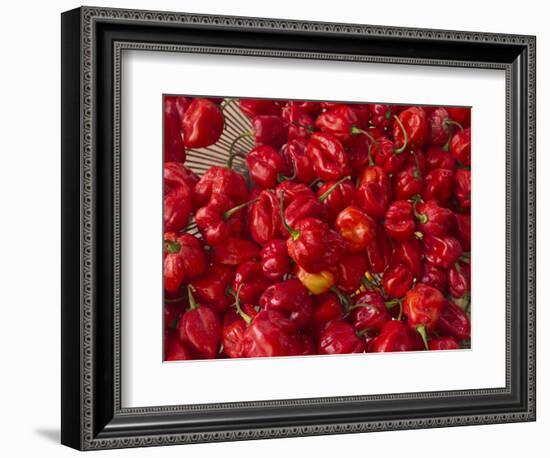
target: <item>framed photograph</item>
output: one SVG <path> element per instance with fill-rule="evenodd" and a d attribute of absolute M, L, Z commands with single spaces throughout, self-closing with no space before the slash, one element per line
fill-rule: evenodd
<path fill-rule="evenodd" d="M 84 450 L 529 421 L 535 421 L 535 39 L 529 36 L 82 7 L 62 14 L 62 444 Z"/>

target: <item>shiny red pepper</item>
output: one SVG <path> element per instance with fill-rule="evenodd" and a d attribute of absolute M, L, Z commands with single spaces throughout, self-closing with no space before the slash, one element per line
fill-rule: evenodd
<path fill-rule="evenodd" d="M 338 296 L 332 291 L 328 291 L 317 296 L 316 294 L 313 298 L 314 304 L 314 311 L 308 328 L 313 335 L 318 336 L 319 333 L 326 325 L 330 321 L 342 319 L 344 315 L 344 308 Z"/>
<path fill-rule="evenodd" d="M 452 336 L 459 340 L 461 340 L 469 338 L 471 330 L 470 320 L 467 314 L 458 306 L 452 302 L 446 300 L 438 322 L 436 330 L 440 336 Z"/>
<path fill-rule="evenodd" d="M 356 103 L 349 106 L 355 113 L 358 119 L 357 126 L 363 129 L 368 128 L 371 118 L 370 106 L 367 104 Z"/>
<path fill-rule="evenodd" d="M 446 109 L 449 114 L 450 118 L 460 124 L 464 127 L 470 127 L 470 108 L 460 107 L 446 107 Z"/>
<path fill-rule="evenodd" d="M 326 210 L 327 219 L 330 223 L 334 222 L 339 213 L 345 208 L 354 204 L 356 190 L 353 182 L 349 177 L 345 177 L 337 181 L 329 181 L 322 184 L 317 191 L 318 200 L 323 203 Z"/>
<path fill-rule="evenodd" d="M 418 165 L 409 165 L 403 170 L 395 175 L 394 176 L 394 198 L 397 200 L 406 200 L 411 198 L 416 195 L 421 195 L 424 188 L 424 181 Z"/>
<path fill-rule="evenodd" d="M 364 332 L 372 334 L 378 333 L 384 324 L 392 319 L 386 307 L 384 300 L 378 291 L 369 291 L 369 290 L 356 295 L 353 299 L 353 304 L 351 307 L 351 318 L 356 331 L 363 333 Z"/>
<path fill-rule="evenodd" d="M 359 123 L 359 119 L 355 111 L 349 105 L 339 105 L 326 111 L 318 116 L 315 122 L 316 125 L 322 132 L 327 133 L 335 137 L 342 142 L 346 143 L 354 134 L 354 128 L 357 127 Z"/>
<path fill-rule="evenodd" d="M 439 168 L 451 170 L 455 170 L 456 166 L 455 160 L 449 152 L 442 149 L 438 147 L 429 147 L 426 151 L 425 155 L 426 163 L 428 170 L 431 170 Z"/>
<path fill-rule="evenodd" d="M 183 141 L 183 134 L 181 124 L 182 118 L 190 102 L 187 98 L 179 96 L 167 96 L 164 100 L 164 155 L 165 161 L 173 161 L 184 162 L 186 158 L 186 153 Z"/>
<path fill-rule="evenodd" d="M 471 160 L 471 132 L 470 128 L 466 128 L 457 132 L 452 138 L 450 144 L 450 151 L 453 157 L 461 164 L 465 166 L 470 166 Z"/>
<path fill-rule="evenodd" d="M 258 258 L 260 250 L 258 246 L 253 242 L 249 240 L 232 237 L 229 237 L 225 243 L 214 248 L 213 253 L 213 260 L 216 265 L 237 266 L 247 261 Z"/>
<path fill-rule="evenodd" d="M 419 241 L 416 237 L 413 237 L 404 241 L 395 241 L 391 263 L 393 265 L 400 263 L 402 263 L 409 268 L 415 278 L 421 276 L 421 249 Z"/>
<path fill-rule="evenodd" d="M 440 206 L 436 200 L 429 200 L 425 203 L 421 202 L 414 202 L 414 208 L 418 223 L 418 230 L 424 234 L 442 237 L 448 233 L 453 221 L 454 216 L 452 211 L 445 207 Z"/>
<path fill-rule="evenodd" d="M 413 212 L 413 207 L 411 203 L 405 200 L 396 200 L 388 208 L 385 215 L 384 226 L 387 234 L 394 239 L 399 240 L 406 240 L 413 236 L 416 229 L 416 224 Z"/>
<path fill-rule="evenodd" d="M 238 298 L 242 303 L 251 304 L 256 304 L 262 294 L 272 283 L 263 274 L 262 267 L 260 263 L 256 261 L 247 261 L 240 265 L 237 269 L 233 285 L 234 291 L 238 291 Z"/>
<path fill-rule="evenodd" d="M 438 237 L 430 235 L 425 235 L 422 240 L 422 252 L 425 258 L 435 266 L 447 269 L 453 265 L 462 253 L 462 248 L 459 241 L 455 238 L 449 235 Z"/>
<path fill-rule="evenodd" d="M 286 162 L 290 174 L 295 176 L 294 180 L 308 185 L 315 180 L 316 176 L 313 167 L 313 162 L 306 152 L 307 144 L 307 140 L 303 139 L 292 139 L 282 147 L 280 152 Z"/>
<path fill-rule="evenodd" d="M 435 329 L 445 302 L 445 298 L 439 290 L 424 284 L 420 283 L 408 291 L 403 302 L 403 313 L 407 319 L 407 325 L 412 329 L 416 329 L 419 333 L 427 348 L 427 335 Z"/>
<path fill-rule="evenodd" d="M 461 298 L 470 293 L 470 264 L 471 263 L 459 260 L 448 270 L 448 277 L 449 293 L 456 298 Z"/>
<path fill-rule="evenodd" d="M 177 331 L 180 340 L 200 358 L 208 359 L 212 359 L 216 357 L 220 350 L 222 327 L 219 319 L 216 313 L 209 307 L 205 305 L 199 305 L 195 300 L 192 294 L 190 286 L 188 287 L 189 295 L 189 309 L 183 315 L 179 321 Z"/>
<path fill-rule="evenodd" d="M 385 270 L 391 259 L 393 250 L 391 241 L 382 226 L 378 225 L 376 227 L 376 236 L 370 241 L 366 247 L 367 256 L 369 263 L 369 270 L 373 273 L 381 273 Z"/>
<path fill-rule="evenodd" d="M 409 268 L 400 263 L 392 266 L 384 273 L 383 280 L 383 285 L 384 291 L 389 297 L 400 298 L 404 296 L 411 287 L 413 283 L 413 275 Z"/>
<path fill-rule="evenodd" d="M 263 245 L 271 240 L 281 236 L 281 220 L 279 204 L 279 200 L 273 190 L 264 190 L 259 194 L 257 202 L 251 205 L 249 217 L 249 228 L 252 239 L 258 244 Z"/>
<path fill-rule="evenodd" d="M 225 355 L 231 358 L 239 358 L 243 357 L 244 350 L 243 345 L 244 335 L 247 328 L 247 323 L 239 314 L 235 309 L 231 308 L 224 313 L 222 327 L 222 350 Z M 243 304 L 241 307 L 246 316 L 252 318 L 257 314 L 256 310 L 249 304 Z"/>
<path fill-rule="evenodd" d="M 431 339 L 428 344 L 429 350 L 450 350 L 459 349 L 460 347 L 459 343 L 452 337 L 441 337 L 439 338 Z"/>
<path fill-rule="evenodd" d="M 364 351 L 365 347 L 364 343 L 357 335 L 353 326 L 345 321 L 330 321 L 321 332 L 319 338 L 318 350 L 319 354 L 339 354 L 360 353 Z"/>
<path fill-rule="evenodd" d="M 304 195 L 296 198 L 287 206 L 284 213 L 287 224 L 293 227 L 299 221 L 306 218 L 316 218 L 323 221 L 327 221 L 327 211 L 325 205 L 315 197 Z M 281 223 L 281 231 L 285 237 L 289 235 L 287 229 Z"/>
<path fill-rule="evenodd" d="M 221 135 L 224 128 L 224 117 L 218 105 L 206 99 L 194 99 L 186 110 L 182 120 L 183 138 L 184 145 L 189 148 L 200 148 L 209 146 L 217 142 Z"/>
<path fill-rule="evenodd" d="M 424 110 L 420 107 L 410 107 L 400 113 L 393 126 L 394 143 L 399 147 L 406 145 L 412 149 L 420 149 L 425 145 L 428 139 L 429 131 L 426 114 Z"/>
<path fill-rule="evenodd" d="M 195 173 L 179 162 L 165 162 L 164 167 L 164 192 L 167 193 L 176 188 L 184 184 L 187 185 L 190 190 L 194 189 L 195 185 L 199 181 L 199 177 Z"/>
<path fill-rule="evenodd" d="M 454 234 L 459 240 L 461 244 L 464 251 L 470 251 L 471 239 L 471 219 L 469 214 L 454 213 Z"/>
<path fill-rule="evenodd" d="M 369 106 L 371 114 L 371 121 L 374 126 L 382 130 L 388 131 L 392 126 L 394 121 L 394 113 L 395 115 L 394 107 L 390 105 L 378 104 L 371 104 Z"/>
<path fill-rule="evenodd" d="M 314 121 L 308 111 L 301 107 L 295 104 L 288 104 L 283 108 L 282 117 L 288 122 L 288 140 L 291 141 L 295 139 L 308 139 L 315 128 Z"/>
<path fill-rule="evenodd" d="M 165 342 L 164 361 L 170 361 L 189 360 L 193 359 L 193 355 L 189 349 L 182 343 L 175 332 L 171 331 L 165 335 Z"/>
<path fill-rule="evenodd" d="M 260 254 L 263 274 L 265 277 L 273 281 L 281 281 L 286 274 L 290 273 L 290 259 L 286 247 L 286 242 L 281 239 L 273 239 L 266 243 L 263 247 Z"/>
<path fill-rule="evenodd" d="M 173 232 L 168 232 L 164 234 L 164 286 L 167 291 L 174 292 L 178 290 L 184 281 L 197 277 L 206 272 L 207 266 L 207 261 L 201 241 L 190 234 L 185 233 L 179 235 Z"/>
<path fill-rule="evenodd" d="M 392 192 L 390 179 L 385 171 L 381 167 L 375 166 L 371 166 L 365 168 L 361 173 L 356 193 L 356 202 L 367 214 L 375 219 L 379 219 L 383 217 L 390 203 Z"/>
<path fill-rule="evenodd" d="M 471 171 L 463 169 L 460 169 L 456 171 L 454 178 L 455 182 L 454 187 L 454 195 L 456 198 L 459 205 L 462 209 L 469 209 L 471 205 Z"/>
<path fill-rule="evenodd" d="M 307 290 L 298 279 L 289 279 L 269 286 L 260 297 L 259 302 L 260 307 L 264 310 L 271 310 L 281 313 L 294 323 L 298 328 L 302 328 L 308 324 L 313 314 L 313 304 L 312 299 Z"/>
<path fill-rule="evenodd" d="M 354 252 L 361 252 L 376 238 L 377 230 L 376 222 L 359 207 L 352 205 L 342 210 L 338 215 L 334 224 L 335 228 L 348 243 L 349 251 Z"/>
<path fill-rule="evenodd" d="M 164 231 L 179 231 L 187 226 L 192 209 L 193 202 L 189 188 L 184 182 L 182 185 L 166 193 L 164 197 Z"/>
<path fill-rule="evenodd" d="M 307 154 L 312 161 L 314 170 L 320 179 L 327 181 L 335 180 L 339 179 L 348 173 L 349 169 L 348 159 L 343 146 L 337 138 L 329 134 L 321 132 L 316 132 L 311 135 L 307 148 Z"/>
<path fill-rule="evenodd" d="M 372 148 L 375 164 L 383 168 L 388 173 L 396 173 L 404 169 L 407 162 L 407 154 L 404 153 L 404 149 L 397 148 L 394 143 L 386 137 L 377 138 L 376 144 Z"/>
<path fill-rule="evenodd" d="M 226 167 L 212 166 L 206 171 L 195 186 L 193 194 L 193 202 L 197 208 L 207 205 L 213 196 L 222 195 L 226 196 L 237 205 L 244 202 L 248 199 L 248 190 L 246 181 L 244 176 Z"/>
<path fill-rule="evenodd" d="M 422 349 L 421 344 L 418 339 L 402 321 L 392 320 L 386 322 L 381 328 L 379 333 L 374 339 L 369 346 L 368 351 L 373 352 L 393 352 L 418 350 Z"/>
<path fill-rule="evenodd" d="M 266 99 L 239 99 L 239 105 L 240 109 L 244 114 L 250 118 L 260 115 L 280 115 L 281 111 L 281 105 L 279 101 Z"/>
<path fill-rule="evenodd" d="M 314 197 L 315 194 L 312 189 L 302 183 L 298 183 L 293 181 L 283 181 L 276 189 L 276 193 L 279 197 L 282 192 L 283 194 L 285 207 L 289 205 L 292 201 L 301 196 L 305 196 Z"/>
<path fill-rule="evenodd" d="M 438 107 L 430 113 L 427 119 L 429 127 L 429 131 L 428 144 L 435 146 L 442 146 L 446 145 L 450 138 L 454 127 L 458 125 L 458 127 L 462 128 L 462 126 L 451 118 L 447 110 L 442 107 Z"/>
<path fill-rule="evenodd" d="M 296 100 L 292 100 L 287 103 L 288 106 L 296 106 L 304 110 L 308 113 L 315 118 L 319 115 L 323 108 L 322 104 L 320 102 Z"/>
<path fill-rule="evenodd" d="M 231 302 L 228 291 L 233 281 L 235 275 L 233 270 L 225 266 L 212 265 L 203 276 L 190 281 L 194 291 L 195 298 L 201 303 L 207 304 L 217 312 L 222 312 L 227 309 Z"/>
<path fill-rule="evenodd" d="M 252 120 L 252 124 L 254 132 L 254 138 L 257 145 L 268 145 L 278 150 L 281 146 L 287 142 L 288 138 L 288 122 L 280 116 L 268 115 L 257 115 Z"/>
<path fill-rule="evenodd" d="M 271 146 L 263 145 L 254 148 L 247 153 L 246 160 L 250 177 L 255 184 L 264 189 L 275 187 L 287 171 L 287 165 L 283 157 Z"/>
<path fill-rule="evenodd" d="M 366 255 L 363 253 L 351 253 L 344 256 L 338 263 L 338 277 L 337 288 L 345 293 L 350 294 L 358 290 L 362 283 L 362 280 L 368 267 L 368 263 Z"/>
<path fill-rule="evenodd" d="M 439 290 L 444 293 L 447 288 L 447 273 L 444 269 L 437 267 L 430 263 L 426 261 L 422 263 L 422 272 L 419 282 L 431 286 Z"/>
<path fill-rule="evenodd" d="M 454 174 L 452 170 L 448 169 L 437 168 L 430 171 L 425 177 L 425 184 L 422 196 L 424 200 L 434 199 L 443 204 L 448 201 L 452 194 L 454 182 Z"/>

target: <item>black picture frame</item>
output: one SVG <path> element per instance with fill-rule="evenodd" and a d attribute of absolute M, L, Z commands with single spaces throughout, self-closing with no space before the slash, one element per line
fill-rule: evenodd
<path fill-rule="evenodd" d="M 535 39 L 529 36 L 235 17 L 83 7 L 62 13 L 62 444 L 82 450 L 392 430 L 527 421 L 535 421 Z M 120 117 L 117 101 L 120 94 L 120 54 L 123 49 L 138 49 L 345 60 L 477 68 L 496 68 L 506 71 L 507 166 L 506 267 L 507 284 L 506 303 L 506 388 L 368 396 L 216 404 L 123 409 L 120 403 L 120 166 L 117 133 Z"/>

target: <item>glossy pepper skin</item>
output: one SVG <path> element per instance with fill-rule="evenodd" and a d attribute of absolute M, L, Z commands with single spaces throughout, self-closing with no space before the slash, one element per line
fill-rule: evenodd
<path fill-rule="evenodd" d="M 281 146 L 287 142 L 288 138 L 288 124 L 281 116 L 267 115 L 257 115 L 252 120 L 252 124 L 254 132 L 254 138 L 257 145 L 266 145 L 278 150 Z"/>
<path fill-rule="evenodd" d="M 257 202 L 251 205 L 249 217 L 250 234 L 253 240 L 260 245 L 264 245 L 271 240 L 281 236 L 281 218 L 280 214 L 279 201 L 274 191 L 270 190 L 264 190 L 259 194 Z"/>
<path fill-rule="evenodd" d="M 237 266 L 247 261 L 257 259 L 259 255 L 260 251 L 259 247 L 253 242 L 246 239 L 242 239 L 233 237 L 229 237 L 223 244 L 214 248 L 213 253 L 213 260 L 216 265 Z"/>
<path fill-rule="evenodd" d="M 247 261 L 240 265 L 237 269 L 233 285 L 233 290 L 238 292 L 238 297 L 242 304 L 256 304 L 264 291 L 269 287 L 271 283 L 263 274 L 262 267 L 260 263 L 256 261 Z"/>
<path fill-rule="evenodd" d="M 295 181 L 309 185 L 316 177 L 313 167 L 313 163 L 306 151 L 308 143 L 306 139 L 301 138 L 299 139 L 291 139 L 281 148 L 280 152 L 286 162 L 289 175 L 295 175 Z"/>
<path fill-rule="evenodd" d="M 404 296 L 411 287 L 413 282 L 413 275 L 409 268 L 400 263 L 389 268 L 384 274 L 382 283 L 383 285 L 384 291 L 389 297 L 400 298 Z"/>
<path fill-rule="evenodd" d="M 427 331 L 431 332 L 435 329 L 445 302 L 444 297 L 438 289 L 422 284 L 418 284 L 408 291 L 403 302 L 403 313 L 407 318 L 407 323 L 409 327 L 419 330 L 421 326 Z"/>
<path fill-rule="evenodd" d="M 413 237 L 404 241 L 395 241 L 391 258 L 392 265 L 394 264 L 403 263 L 412 273 L 415 278 L 418 278 L 421 274 L 421 263 L 422 255 L 420 243 L 415 237 Z"/>
<path fill-rule="evenodd" d="M 464 251 L 470 251 L 471 239 L 471 228 L 470 215 L 466 214 L 454 213 L 454 218 L 453 233 L 459 240 L 461 244 Z"/>
<path fill-rule="evenodd" d="M 406 200 L 411 198 L 414 196 L 422 194 L 424 187 L 424 179 L 419 171 L 419 167 L 415 165 L 410 165 L 394 176 L 394 180 L 393 195 L 396 200 Z"/>
<path fill-rule="evenodd" d="M 343 146 L 339 140 L 331 134 L 320 132 L 316 132 L 311 135 L 307 148 L 307 154 L 312 161 L 314 170 L 318 177 L 325 181 L 338 180 L 347 174 L 349 170 L 349 165 L 347 156 Z"/>
<path fill-rule="evenodd" d="M 416 224 L 413 212 L 413 207 L 411 203 L 405 200 L 397 200 L 390 205 L 386 212 L 384 222 L 384 227 L 388 235 L 394 239 L 399 240 L 406 240 L 413 236 L 416 229 Z"/>
<path fill-rule="evenodd" d="M 441 237 L 446 235 L 449 231 L 453 222 L 453 212 L 447 208 L 440 206 L 436 200 L 429 200 L 429 201 L 415 204 L 418 222 L 418 230 L 425 234 Z"/>
<path fill-rule="evenodd" d="M 335 228 L 347 242 L 349 251 L 354 252 L 361 252 L 376 238 L 377 232 L 376 222 L 367 214 L 357 206 L 353 205 L 347 207 L 340 212 L 337 217 L 335 223 Z"/>
<path fill-rule="evenodd" d="M 308 324 L 313 314 L 313 304 L 312 299 L 307 290 L 298 279 L 289 279 L 269 286 L 260 297 L 259 304 L 263 310 L 274 310 L 284 315 L 290 320 L 299 328 L 303 327 Z"/>
<path fill-rule="evenodd" d="M 422 252 L 427 261 L 438 267 L 449 269 L 456 261 L 462 253 L 462 248 L 459 241 L 454 237 L 448 235 L 441 237 L 426 235 L 422 241 Z"/>
<path fill-rule="evenodd" d="M 470 166 L 471 160 L 471 132 L 470 128 L 466 128 L 457 132 L 451 139 L 450 147 L 450 151 L 454 158 L 461 164 L 465 166 Z"/>
<path fill-rule="evenodd" d="M 360 286 L 365 273 L 368 267 L 368 261 L 366 255 L 363 253 L 351 253 L 345 255 L 339 262 L 337 266 L 338 268 L 338 279 L 337 283 L 338 289 L 345 293 L 350 294 L 358 290 Z"/>
<path fill-rule="evenodd" d="M 407 160 L 407 155 L 399 151 L 399 150 L 391 140 L 386 137 L 381 137 L 377 139 L 377 143 L 373 146 L 371 151 L 374 157 L 375 164 L 383 168 L 388 174 L 392 173 L 396 173 L 402 170 L 406 166 Z"/>
<path fill-rule="evenodd" d="M 180 162 L 164 162 L 164 191 L 167 193 L 183 185 L 188 186 L 189 190 L 194 189 L 195 185 L 199 181 L 199 177 L 192 171 Z"/>
<path fill-rule="evenodd" d="M 294 273 L 303 286 L 305 286 L 311 294 L 316 295 L 322 294 L 328 291 L 331 287 L 335 285 L 337 277 L 333 270 L 325 270 L 315 273 L 308 272 L 295 263 L 294 268 Z"/>
<path fill-rule="evenodd" d="M 183 183 L 182 185 L 168 192 L 164 197 L 164 231 L 179 231 L 187 226 L 192 209 L 193 204 L 192 201 L 191 193 L 188 186 Z"/>
<path fill-rule="evenodd" d="M 370 291 L 368 290 L 355 296 L 353 300 L 353 304 L 351 308 L 351 317 L 356 331 L 374 334 L 378 333 L 384 324 L 392 319 L 381 295 L 378 291 Z"/>
<path fill-rule="evenodd" d="M 446 107 L 446 109 L 449 114 L 450 118 L 460 124 L 464 127 L 470 127 L 470 109 L 462 107 Z"/>
<path fill-rule="evenodd" d="M 373 273 L 382 273 L 388 265 L 392 257 L 393 248 L 390 240 L 382 226 L 377 225 L 376 234 L 375 238 L 369 242 L 366 248 L 367 257 L 369 262 L 369 270 Z"/>
<path fill-rule="evenodd" d="M 327 221 L 327 211 L 323 203 L 313 196 L 303 195 L 305 196 L 299 196 L 290 203 L 286 208 L 284 213 L 286 222 L 291 226 L 296 225 L 298 221 L 307 218 L 315 218 L 323 221 Z M 281 231 L 286 237 L 290 233 L 283 227 L 281 222 Z"/>
<path fill-rule="evenodd" d="M 370 104 L 369 107 L 371 114 L 371 120 L 374 126 L 380 129 L 385 131 L 390 130 L 393 124 L 394 120 L 394 109 L 391 105 L 379 104 Z"/>
<path fill-rule="evenodd" d="M 313 296 L 314 308 L 313 315 L 308 327 L 308 331 L 313 335 L 317 337 L 322 329 L 331 321 L 342 319 L 344 315 L 344 308 L 338 296 L 333 291 L 326 291 L 328 292 Z"/>
<path fill-rule="evenodd" d="M 441 337 L 439 338 L 431 339 L 429 342 L 429 350 L 450 350 L 459 349 L 460 347 L 459 343 L 452 337 Z"/>
<path fill-rule="evenodd" d="M 443 269 L 435 266 L 426 261 L 422 263 L 422 273 L 419 281 L 424 284 L 431 286 L 443 292 L 447 291 L 447 272 Z"/>
<path fill-rule="evenodd" d="M 222 329 L 222 343 L 223 353 L 230 358 L 239 358 L 243 357 L 244 350 L 243 343 L 244 337 L 247 327 L 247 323 L 239 314 L 236 310 L 232 308 L 226 311 L 223 318 Z M 249 304 L 243 304 L 241 307 L 246 316 L 252 318 L 257 314 L 256 310 Z"/>
<path fill-rule="evenodd" d="M 342 142 L 346 142 L 353 136 L 353 128 L 359 124 L 359 119 L 355 111 L 349 105 L 339 105 L 326 111 L 317 117 L 315 124 L 321 131 L 332 135 Z"/>
<path fill-rule="evenodd" d="M 368 352 L 394 352 L 420 350 L 421 348 L 421 344 L 406 325 L 402 321 L 392 320 L 386 322 L 382 327 L 378 335 L 373 340 L 369 346 Z"/>
<path fill-rule="evenodd" d="M 196 354 L 202 358 L 212 359 L 216 357 L 220 349 L 222 328 L 220 321 L 216 313 L 209 307 L 205 305 L 200 305 L 195 302 L 190 291 L 189 310 L 183 314 L 179 322 L 177 331 L 179 339 Z"/>
<path fill-rule="evenodd" d="M 165 161 L 171 161 L 184 162 L 186 158 L 186 153 L 183 141 L 183 134 L 181 124 L 180 109 L 184 112 L 189 102 L 185 97 L 165 97 L 164 122 L 164 153 Z M 186 103 L 177 100 L 182 98 Z"/>
<path fill-rule="evenodd" d="M 441 147 L 445 146 L 448 142 L 457 123 L 452 120 L 446 108 L 442 107 L 438 107 L 429 114 L 427 118 L 429 129 L 428 144 Z"/>
<path fill-rule="evenodd" d="M 429 200 L 433 199 L 444 205 L 449 199 L 451 197 L 454 183 L 454 172 L 449 169 L 437 168 L 432 170 L 425 176 L 424 183 L 424 188 L 422 194 L 423 200 Z"/>
<path fill-rule="evenodd" d="M 345 354 L 363 352 L 364 350 L 364 343 L 357 335 L 353 326 L 345 321 L 332 321 L 321 331 L 319 339 L 318 350 L 319 354 Z"/>
<path fill-rule="evenodd" d="M 173 292 L 177 291 L 184 281 L 201 275 L 206 272 L 207 266 L 207 261 L 202 242 L 190 234 L 185 233 L 179 235 L 173 232 L 168 232 L 164 234 L 164 286 L 166 291 Z"/>
<path fill-rule="evenodd" d="M 235 203 L 235 205 L 245 202 L 248 197 L 248 190 L 246 181 L 244 176 L 228 168 L 217 166 L 211 166 L 204 174 L 195 186 L 193 194 L 193 202 L 197 208 L 207 205 L 212 198 L 219 195 L 223 195 Z"/>
<path fill-rule="evenodd" d="M 459 260 L 448 270 L 448 277 L 449 293 L 456 298 L 460 298 L 470 293 L 470 263 Z"/>
<path fill-rule="evenodd" d="M 439 147 L 429 147 L 426 151 L 425 155 L 427 170 L 431 170 L 439 168 L 446 169 L 454 171 L 456 167 L 456 162 L 452 155 L 447 151 Z"/>
<path fill-rule="evenodd" d="M 239 108 L 244 114 L 250 118 L 260 115 L 280 115 L 281 111 L 281 106 L 279 102 L 275 100 L 259 99 L 239 99 Z"/>
<path fill-rule="evenodd" d="M 339 182 L 331 181 L 324 183 L 318 188 L 317 193 L 318 198 L 323 204 L 326 209 L 327 216 L 327 220 L 332 223 L 343 209 L 354 204 L 356 190 L 353 181 L 350 179 L 341 179 Z"/>
<path fill-rule="evenodd" d="M 165 338 L 166 346 L 165 344 L 164 360 L 167 361 L 190 360 L 193 359 L 193 355 L 189 349 L 182 343 L 175 332 L 170 332 L 166 334 Z"/>
<path fill-rule="evenodd" d="M 293 181 L 284 181 L 280 183 L 276 189 L 276 193 L 279 197 L 282 192 L 283 196 L 283 200 L 285 207 L 289 205 L 292 201 L 301 196 L 315 197 L 315 194 L 312 189 L 302 183 L 298 183 Z"/>
<path fill-rule="evenodd" d="M 186 110 L 182 120 L 183 138 L 184 145 L 189 148 L 200 148 L 209 146 L 217 142 L 221 135 L 224 127 L 224 117 L 218 105 L 206 99 L 194 99 Z"/>
<path fill-rule="evenodd" d="M 452 302 L 446 300 L 438 322 L 436 329 L 439 334 L 443 336 L 451 336 L 459 340 L 461 340 L 469 338 L 471 330 L 470 320 L 467 314 L 458 306 Z"/>
<path fill-rule="evenodd" d="M 297 139 L 308 139 L 310 135 L 314 130 L 315 128 L 313 119 L 306 109 L 295 104 L 287 105 L 283 108 L 282 117 L 288 122 L 288 140 L 291 141 Z"/>
<path fill-rule="evenodd" d="M 463 209 L 469 209 L 471 205 L 471 172 L 465 169 L 457 170 L 454 176 L 455 183 L 454 184 L 454 196 L 455 196 L 459 206 Z"/>
<path fill-rule="evenodd" d="M 290 259 L 286 247 L 286 242 L 281 239 L 272 239 L 263 246 L 260 255 L 263 274 L 265 277 L 272 281 L 281 281 L 286 274 L 290 273 Z"/>
<path fill-rule="evenodd" d="M 231 200 L 223 195 L 219 195 L 214 198 L 204 207 L 199 208 L 195 215 L 195 220 L 198 228 L 205 240 L 210 245 L 215 246 L 225 242 L 231 236 L 238 236 L 242 235 L 243 225 L 243 210 L 239 206 L 235 206 Z"/>
<path fill-rule="evenodd" d="M 287 172 L 286 164 L 282 156 L 272 146 L 262 145 L 254 148 L 247 153 L 246 157 L 246 161 L 251 179 L 258 186 L 264 189 L 275 187 L 278 183 L 279 178 Z"/>
<path fill-rule="evenodd" d="M 356 203 L 370 216 L 375 219 L 379 219 L 383 217 L 390 203 L 392 192 L 391 183 L 387 173 L 381 167 L 375 166 L 368 166 L 361 173 L 356 193 Z"/>
<path fill-rule="evenodd" d="M 235 274 L 233 270 L 225 266 L 212 265 L 208 269 L 205 274 L 197 278 L 192 279 L 190 282 L 193 288 L 195 298 L 201 303 L 209 305 L 212 309 L 219 313 L 223 312 L 229 307 L 231 300 L 227 293 L 230 286 L 233 281 Z"/>
<path fill-rule="evenodd" d="M 429 131 L 426 114 L 424 110 L 420 107 L 411 107 L 399 113 L 398 117 L 406 132 L 408 139 L 408 147 L 414 149 L 420 149 L 425 145 L 428 139 Z M 399 122 L 395 121 L 393 128 L 394 141 L 399 148 L 405 143 L 406 139 Z"/>

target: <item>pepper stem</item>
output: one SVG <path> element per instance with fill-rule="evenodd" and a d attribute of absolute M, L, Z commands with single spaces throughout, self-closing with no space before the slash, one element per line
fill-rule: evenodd
<path fill-rule="evenodd" d="M 459 128 L 463 133 L 464 129 L 463 126 L 459 123 L 449 118 L 447 118 L 444 123 L 448 127 L 453 125 L 459 127 Z"/>
<path fill-rule="evenodd" d="M 394 115 L 393 116 L 395 120 L 398 124 L 403 134 L 404 138 L 403 144 L 400 148 L 396 149 L 394 149 L 394 153 L 399 155 L 400 154 L 404 152 L 407 147 L 408 143 L 408 135 L 406 130 L 402 122 L 399 118 L 398 116 Z"/>
<path fill-rule="evenodd" d="M 244 158 L 246 156 L 241 153 L 235 152 L 234 153 L 234 149 L 237 143 L 241 140 L 245 138 L 251 137 L 255 136 L 253 132 L 244 132 L 235 138 L 232 142 L 229 149 L 229 157 L 227 161 L 227 166 L 228 168 L 232 168 L 233 160 L 236 156 L 242 157 Z"/>
<path fill-rule="evenodd" d="M 280 183 L 284 181 L 288 181 L 293 180 L 296 178 L 297 174 L 297 170 L 296 165 L 294 161 L 292 161 L 293 172 L 291 176 L 285 176 L 284 174 L 280 173 L 278 173 L 277 177 L 277 181 Z"/>
<path fill-rule="evenodd" d="M 420 335 L 424 344 L 426 350 L 428 350 L 429 349 L 428 344 L 427 335 L 425 325 L 420 325 L 416 326 L 416 328 L 417 331 Z"/>
<path fill-rule="evenodd" d="M 350 133 L 353 135 L 360 135 L 358 134 L 366 135 L 371 141 L 372 142 L 377 144 L 378 143 L 375 138 L 366 131 L 362 129 L 355 126 L 352 126 Z"/>
<path fill-rule="evenodd" d="M 338 186 L 346 181 L 351 179 L 351 176 L 345 176 L 339 180 L 330 187 L 317 199 L 321 202 L 324 202 L 328 197 Z"/>
<path fill-rule="evenodd" d="M 417 154 L 412 150 L 411 151 L 415 161 L 415 167 L 414 176 L 416 179 L 420 179 L 422 177 L 420 169 L 420 166 Z"/>
<path fill-rule="evenodd" d="M 181 248 L 181 246 L 178 242 L 171 240 L 164 240 L 166 251 L 171 254 L 174 254 L 179 252 Z"/>
<path fill-rule="evenodd" d="M 246 323 L 248 325 L 251 323 L 252 319 L 250 316 L 243 311 L 240 305 L 240 301 L 239 297 L 240 291 L 243 285 L 243 283 L 242 283 L 238 286 L 236 294 L 234 295 L 235 299 L 235 303 L 237 311 L 237 312 Z"/>
<path fill-rule="evenodd" d="M 258 201 L 260 199 L 258 198 L 251 200 L 231 208 L 222 214 L 224 220 L 228 220 L 231 216 L 243 208 L 244 208 L 249 205 Z"/>
<path fill-rule="evenodd" d="M 403 308 L 402 307 L 403 299 L 400 299 L 396 298 L 389 301 L 386 301 L 385 304 L 386 308 L 391 310 L 392 309 L 397 305 L 399 305 L 399 313 L 397 319 L 398 320 L 400 321 L 402 317 Z"/>
<path fill-rule="evenodd" d="M 287 222 L 285 218 L 284 211 L 284 191 L 281 190 L 279 194 L 280 200 L 280 207 L 281 217 L 283 225 L 285 228 L 290 234 L 293 240 L 296 241 L 300 236 L 300 231 L 297 231 L 292 228 Z"/>
<path fill-rule="evenodd" d="M 413 210 L 414 216 L 418 219 L 421 224 L 426 224 L 428 221 L 428 217 L 426 213 L 419 213 L 416 206 L 419 201 L 423 201 L 422 200 L 419 195 L 412 197 L 413 203 Z"/>
<path fill-rule="evenodd" d="M 350 311 L 351 302 L 347 295 L 340 291 L 336 286 L 332 286 L 330 289 L 338 298 L 346 313 Z"/>
<path fill-rule="evenodd" d="M 188 294 L 189 306 L 190 310 L 193 310 L 199 307 L 199 306 L 194 297 L 192 293 L 192 291 L 193 287 L 191 285 L 187 285 Z"/>
<path fill-rule="evenodd" d="M 294 121 L 291 121 L 291 125 L 292 124 L 303 129 L 307 131 L 307 132 L 310 136 L 314 131 L 314 126 L 312 125 L 307 126 Z"/>

